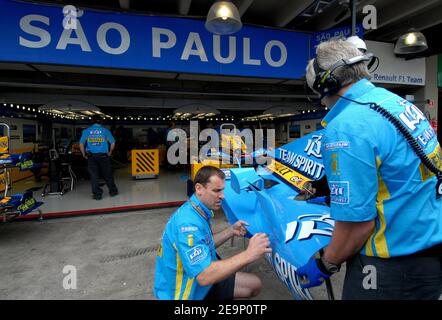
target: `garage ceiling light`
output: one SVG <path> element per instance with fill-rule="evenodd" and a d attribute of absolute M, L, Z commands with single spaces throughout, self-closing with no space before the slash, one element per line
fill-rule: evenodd
<path fill-rule="evenodd" d="M 205 26 L 208 31 L 215 34 L 223 35 L 227 35 L 232 34 L 238 32 L 242 28 L 242 24 L 238 10 L 236 6 L 230 1 L 216 1 L 211 7 L 207 15 Z"/>
<path fill-rule="evenodd" d="M 398 38 L 394 49 L 394 53 L 399 54 L 411 54 L 418 53 L 424 51 L 428 48 L 427 41 L 425 37 L 421 32 L 415 30 L 411 30 Z"/>

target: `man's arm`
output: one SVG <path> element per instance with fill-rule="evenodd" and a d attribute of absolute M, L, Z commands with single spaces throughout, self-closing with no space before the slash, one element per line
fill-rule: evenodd
<path fill-rule="evenodd" d="M 79 147 L 81 152 L 83 156 L 83 157 L 87 159 L 87 157 L 85 153 L 85 149 L 83 144 L 81 143 L 80 142 Z"/>
<path fill-rule="evenodd" d="M 248 231 L 244 228 L 249 224 L 247 222 L 240 220 L 234 224 L 223 230 L 214 234 L 213 236 L 214 240 L 215 248 L 217 248 L 225 242 L 235 236 L 244 236 L 247 232 Z"/>
<path fill-rule="evenodd" d="M 329 262 L 339 265 L 358 252 L 362 247 L 372 233 L 375 226 L 374 219 L 366 222 L 352 222 L 336 221 L 331 241 L 324 253 L 324 259 Z"/>
<path fill-rule="evenodd" d="M 229 258 L 213 262 L 196 277 L 199 285 L 204 286 L 210 285 L 221 281 L 225 279 L 247 265 L 259 259 L 266 253 L 271 253 L 270 242 L 266 234 L 262 233 L 258 233 L 250 239 L 248 248 L 244 251 L 236 255 Z"/>
<path fill-rule="evenodd" d="M 115 143 L 113 143 L 110 145 L 110 149 L 108 153 L 108 156 L 112 156 L 110 155 L 112 154 L 115 147 Z"/>

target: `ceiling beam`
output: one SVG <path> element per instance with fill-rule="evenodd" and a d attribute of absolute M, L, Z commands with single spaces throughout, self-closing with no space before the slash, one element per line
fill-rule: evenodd
<path fill-rule="evenodd" d="M 187 16 L 189 12 L 191 3 L 192 0 L 179 0 L 178 3 L 178 13 L 181 15 Z"/>
<path fill-rule="evenodd" d="M 331 9 L 325 11 L 321 14 L 315 17 L 308 21 L 308 25 L 314 25 L 316 30 L 327 30 L 332 28 L 351 17 L 351 11 L 352 10 L 348 9 L 346 14 L 341 16 L 340 19 L 335 21 L 336 17 L 340 14 L 345 10 L 346 10 L 347 6 L 337 3 L 329 8 Z M 357 2 L 357 7 L 356 11 L 360 13 L 365 5 L 374 4 L 376 0 L 361 0 Z"/>
<path fill-rule="evenodd" d="M 367 34 L 376 30 L 380 29 L 385 26 L 390 25 L 399 21 L 405 19 L 409 18 L 429 9 L 433 6 L 440 4 L 440 0 L 422 0 L 417 3 L 415 2 L 401 2 L 400 7 L 396 3 L 377 11 L 378 16 L 377 23 L 378 21 L 377 29 L 371 29 L 366 31 Z"/>
<path fill-rule="evenodd" d="M 130 4 L 131 0 L 119 0 L 119 3 L 121 8 L 126 10 L 130 9 Z"/>
<path fill-rule="evenodd" d="M 288 24 L 296 17 L 301 13 L 310 5 L 315 1 L 309 0 L 298 0 L 296 1 L 290 1 L 288 5 L 281 9 L 273 20 L 274 25 L 277 27 L 284 27 Z"/>
<path fill-rule="evenodd" d="M 253 2 L 255 0 L 236 0 L 235 3 L 238 9 L 240 16 L 242 17 L 243 15 L 247 10 Z"/>
<path fill-rule="evenodd" d="M 378 38 L 384 41 L 393 41 L 398 39 L 398 38 L 412 27 L 418 30 L 424 30 L 439 24 L 442 23 L 442 14 L 441 16 L 442 8 L 442 4 L 428 12 L 425 12 L 413 17 L 410 21 L 410 24 L 398 24 L 391 26 L 390 31 L 386 30 L 379 34 Z"/>

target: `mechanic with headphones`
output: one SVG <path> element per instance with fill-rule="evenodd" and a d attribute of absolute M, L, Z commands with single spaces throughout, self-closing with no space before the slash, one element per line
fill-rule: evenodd
<path fill-rule="evenodd" d="M 322 121 L 325 131 L 321 149 L 330 191 L 330 209 L 335 225 L 330 243 L 320 258 L 312 257 L 308 263 L 297 270 L 303 287 L 317 286 L 340 269 L 340 265 L 346 261 L 346 272 L 342 299 L 438 299 L 442 293 L 442 154 L 436 135 L 426 118 L 418 108 L 411 103 L 385 89 L 376 87 L 369 81 L 368 62 L 372 60 L 372 54 L 365 55 L 350 42 L 338 38 L 321 43 L 317 48 L 317 57 L 309 62 L 306 71 L 306 79 L 309 87 L 319 94 L 322 104 L 331 109 Z"/>

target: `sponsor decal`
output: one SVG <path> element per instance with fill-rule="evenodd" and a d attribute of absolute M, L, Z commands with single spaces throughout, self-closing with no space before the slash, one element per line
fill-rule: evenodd
<path fill-rule="evenodd" d="M 272 265 L 276 273 L 279 278 L 289 289 L 294 296 L 299 297 L 306 300 L 311 300 L 312 298 L 308 290 L 301 288 L 299 279 L 296 273 L 296 267 L 291 264 L 278 253 L 276 252 L 273 257 L 272 261 Z"/>
<path fill-rule="evenodd" d="M 280 159 L 284 164 L 289 166 L 298 171 L 304 175 L 309 177 L 312 179 L 319 179 L 324 169 L 324 164 L 320 163 L 308 158 L 296 153 L 280 148 Z"/>
<path fill-rule="evenodd" d="M 97 138 L 89 138 L 86 140 L 90 143 L 100 143 L 104 142 L 104 138 L 99 137 Z"/>
<path fill-rule="evenodd" d="M 22 213 L 23 213 L 31 209 L 35 206 L 36 202 L 37 201 L 33 198 L 30 198 L 25 201 L 25 202 L 20 205 L 19 205 L 17 209 Z"/>
<path fill-rule="evenodd" d="M 335 141 L 337 142 L 332 142 L 324 144 L 324 147 L 326 151 L 329 151 L 339 149 L 345 149 L 350 147 L 350 142 L 348 141 Z"/>
<path fill-rule="evenodd" d="M 287 224 L 286 229 L 285 239 L 285 243 L 292 241 L 297 234 L 296 240 L 299 241 L 307 240 L 311 238 L 315 235 L 318 235 L 331 237 L 335 223 L 333 219 L 331 219 L 329 214 L 307 214 L 299 216 L 297 221 L 293 221 Z"/>
<path fill-rule="evenodd" d="M 406 100 L 400 100 L 396 102 L 405 108 L 405 111 L 399 114 L 399 118 L 412 132 L 416 130 L 418 125 L 421 121 L 426 119 L 424 115 L 421 110 L 420 110 L 414 105 Z"/>
<path fill-rule="evenodd" d="M 194 241 L 193 234 L 189 234 L 187 235 L 188 239 L 188 245 L 189 247 L 193 247 L 194 243 Z"/>
<path fill-rule="evenodd" d="M 189 261 L 191 265 L 193 265 L 205 258 L 207 255 L 207 253 L 203 245 L 198 245 L 187 251 L 186 252 L 185 254 Z"/>
<path fill-rule="evenodd" d="M 306 177 L 294 170 L 277 161 L 272 159 L 271 163 L 268 167 L 273 173 L 275 175 L 279 178 L 291 185 L 301 190 L 306 182 L 310 181 L 311 179 Z"/>
<path fill-rule="evenodd" d="M 332 161 L 332 175 L 340 175 L 340 172 L 338 162 L 338 156 L 337 154 L 333 154 L 331 155 Z"/>
<path fill-rule="evenodd" d="M 350 202 L 349 195 L 349 182 L 347 181 L 331 181 L 329 182 L 330 190 L 330 199 L 331 203 L 342 204 L 347 204 Z"/>
<path fill-rule="evenodd" d="M 180 230 L 182 232 L 193 232 L 198 231 L 198 227 L 192 226 L 184 226 L 186 227 L 181 227 Z"/>
<path fill-rule="evenodd" d="M 21 172 L 22 170 L 31 169 L 33 166 L 34 165 L 32 160 L 26 160 L 28 161 L 20 162 L 16 165 L 20 168 Z"/>
<path fill-rule="evenodd" d="M 321 147 L 321 143 L 322 135 L 313 135 L 311 139 L 308 139 L 308 142 L 306 147 L 304 150 L 304 152 L 306 152 L 308 156 L 313 156 L 321 160 L 322 156 L 320 152 Z"/>

